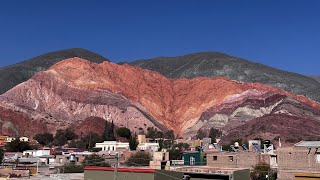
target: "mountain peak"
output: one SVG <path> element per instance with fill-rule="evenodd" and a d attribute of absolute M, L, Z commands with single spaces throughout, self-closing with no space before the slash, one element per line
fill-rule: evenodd
<path fill-rule="evenodd" d="M 16 64 L 0 68 L 0 84 L 3 84 L 0 88 L 0 94 L 1 94 L 12 88 L 18 84 L 23 82 L 31 78 L 35 74 L 41 71 L 46 70 L 53 65 L 63 60 L 70 58 L 78 57 L 92 62 L 99 63 L 104 62 L 109 60 L 102 56 L 98 54 L 82 48 L 72 48 L 70 49 L 60 50 L 47 53 Z"/>

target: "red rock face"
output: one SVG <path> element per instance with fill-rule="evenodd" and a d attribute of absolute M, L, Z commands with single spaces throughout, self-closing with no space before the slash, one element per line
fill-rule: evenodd
<path fill-rule="evenodd" d="M 201 118 L 209 114 L 210 118 L 229 106 L 235 108 L 239 106 L 250 97 L 254 97 L 263 101 L 271 95 L 278 95 L 280 101 L 287 97 L 307 106 L 314 111 L 320 108 L 318 103 L 302 96 L 292 94 L 277 88 L 257 83 L 242 83 L 222 78 L 200 78 L 171 80 L 157 73 L 126 65 L 119 65 L 108 62 L 97 64 L 78 58 L 71 58 L 56 64 L 46 71 L 38 73 L 30 80 L 17 86 L 0 97 L 3 106 L 10 109 L 16 109 L 23 111 L 28 108 L 29 116 L 37 119 L 44 118 L 50 124 L 62 127 L 66 127 L 83 122 L 88 117 L 94 116 L 109 120 L 113 119 L 117 126 L 125 126 L 136 131 L 152 126 L 162 129 L 172 129 L 178 134 L 183 134 L 194 131 L 194 128 L 201 128 Z M 279 101 L 272 101 L 270 107 L 272 112 L 273 104 Z M 224 126 L 230 123 L 226 122 Z"/>
<path fill-rule="evenodd" d="M 76 134 L 80 137 L 84 135 L 86 135 L 90 133 L 91 132 L 97 133 L 98 135 L 102 135 L 105 129 L 105 120 L 101 118 L 97 117 L 87 117 L 82 123 L 77 126 L 74 127 L 74 130 Z"/>

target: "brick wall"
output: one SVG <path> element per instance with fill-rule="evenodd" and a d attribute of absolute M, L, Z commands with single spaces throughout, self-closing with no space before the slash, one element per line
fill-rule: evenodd
<path fill-rule="evenodd" d="M 294 174 L 301 173 L 320 173 L 320 163 L 318 163 L 316 159 L 317 157 L 317 153 L 315 147 L 314 149 L 313 147 L 309 153 L 309 148 L 296 147 L 293 147 L 289 148 L 278 148 L 277 152 L 278 158 L 278 174 L 279 180 L 286 179 L 291 180 L 289 179 L 294 179 Z"/>

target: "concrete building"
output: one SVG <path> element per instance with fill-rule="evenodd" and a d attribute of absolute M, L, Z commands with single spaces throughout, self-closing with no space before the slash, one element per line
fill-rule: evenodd
<path fill-rule="evenodd" d="M 223 180 L 249 180 L 250 178 L 250 170 L 248 169 L 234 168 L 214 168 L 205 166 L 195 167 L 197 166 L 193 167 L 187 167 L 177 168 L 173 171 L 179 172 L 183 172 L 185 177 L 186 176 L 190 178 L 190 180 L 210 179 Z"/>
<path fill-rule="evenodd" d="M 137 140 L 138 138 L 138 143 L 140 144 L 148 142 L 146 140 L 146 135 L 138 135 Z"/>
<path fill-rule="evenodd" d="M 278 161 L 278 180 L 290 180 L 294 179 L 298 177 L 304 177 L 304 179 L 312 179 L 311 177 L 317 174 L 320 174 L 320 141 L 302 141 L 291 147 L 285 147 L 277 149 Z"/>
<path fill-rule="evenodd" d="M 49 156 L 53 154 L 53 151 L 49 149 L 43 149 L 41 150 L 29 150 L 23 151 L 23 156 L 31 156 L 36 157 L 45 156 Z"/>
<path fill-rule="evenodd" d="M 101 148 L 103 152 L 104 151 L 111 151 L 124 150 L 129 149 L 129 144 L 128 142 L 124 142 L 110 141 L 105 141 L 101 143 L 96 143 L 95 148 Z"/>
<path fill-rule="evenodd" d="M 179 179 L 184 180 L 182 179 L 199 180 L 211 179 L 228 180 L 249 180 L 250 178 L 249 174 L 249 170 L 241 169 L 220 169 L 220 170 L 209 168 L 206 169 L 202 167 L 200 168 L 185 168 L 177 169 L 173 171 L 159 170 L 150 169 L 134 168 L 118 168 L 116 174 L 114 168 L 98 167 L 85 167 L 84 178 L 86 180 L 99 180 L 114 179 L 115 174 L 118 180 L 175 180 Z"/>
<path fill-rule="evenodd" d="M 209 149 L 209 145 L 212 144 L 211 139 L 212 138 L 203 138 L 202 141 L 202 146 L 204 150 L 205 150 Z"/>
<path fill-rule="evenodd" d="M 0 143 L 8 143 L 16 139 L 13 137 L 8 136 L 4 135 L 3 135 L 1 136 L 0 137 Z"/>
<path fill-rule="evenodd" d="M 20 139 L 19 137 L 20 141 L 29 142 L 29 138 L 27 137 L 20 137 Z"/>
<path fill-rule="evenodd" d="M 195 151 L 186 151 L 188 152 L 183 152 L 182 159 L 184 163 L 185 166 L 202 166 L 207 165 L 207 159 L 206 161 L 207 155 L 207 154 L 203 152 Z"/>
<path fill-rule="evenodd" d="M 256 165 L 263 164 L 267 164 L 271 166 L 272 168 L 276 168 L 277 166 L 277 156 L 274 154 L 270 154 L 258 153 L 250 151 L 227 152 L 220 152 L 216 151 L 218 152 L 212 152 L 208 154 L 207 155 L 207 165 L 211 167 L 224 168 L 224 167 L 231 168 L 246 168 L 253 169 Z"/>
<path fill-rule="evenodd" d="M 161 170 L 161 169 L 165 170 L 169 170 L 170 168 L 169 152 L 165 152 L 159 151 L 161 152 L 153 152 L 153 156 L 151 157 L 153 157 L 152 161 L 150 161 L 149 165 L 150 169 L 156 169 Z"/>
<path fill-rule="evenodd" d="M 142 150 L 146 151 L 144 150 L 158 151 L 159 147 L 160 147 L 159 144 L 160 143 L 139 143 L 137 147 L 137 149 Z"/>

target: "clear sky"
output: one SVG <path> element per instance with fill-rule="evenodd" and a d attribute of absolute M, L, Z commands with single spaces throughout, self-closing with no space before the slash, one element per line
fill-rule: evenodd
<path fill-rule="evenodd" d="M 127 0 L 101 1 L 89 0 L 85 1 L 77 0 L 11 0 L 0 2 L 0 67 L 22 61 L 47 52 L 74 47 L 81 47 L 98 53 L 115 62 L 149 58 L 161 56 L 174 56 L 203 51 L 218 51 L 285 70 L 306 74 L 320 74 L 320 0 L 314 0 L 218 0 Z"/>

